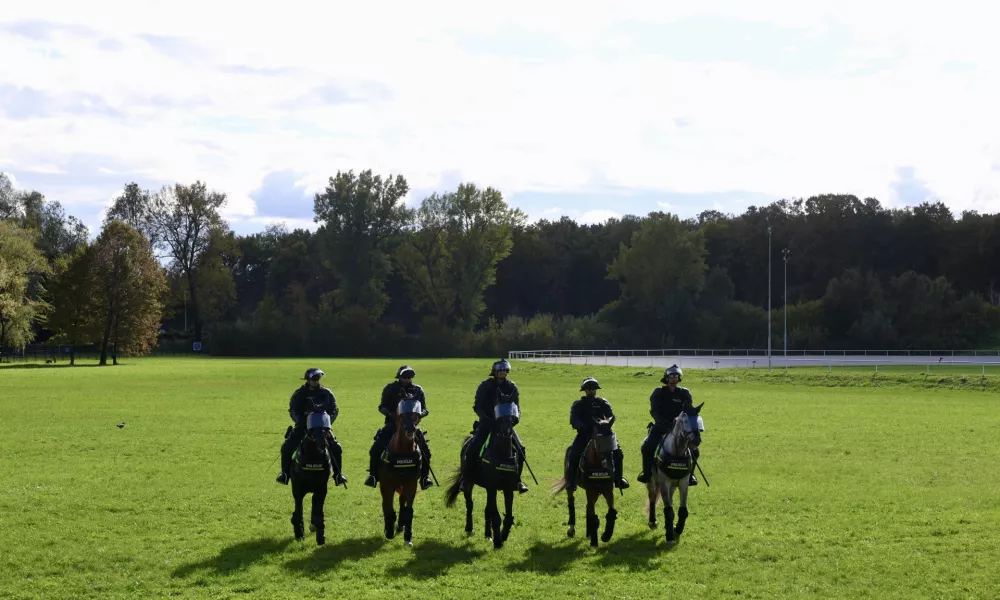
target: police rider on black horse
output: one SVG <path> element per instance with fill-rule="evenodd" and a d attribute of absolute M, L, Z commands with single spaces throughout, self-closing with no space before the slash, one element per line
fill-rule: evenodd
<path fill-rule="evenodd" d="M 594 377 L 588 377 L 583 382 L 580 389 L 585 395 L 572 403 L 570 411 L 570 424 L 576 431 L 576 436 L 570 450 L 568 470 L 566 474 L 566 488 L 570 491 L 575 491 L 579 467 L 582 456 L 592 438 L 593 428 L 596 422 L 601 419 L 608 419 L 612 426 L 616 418 L 609 401 L 597 395 L 597 390 L 602 388 L 599 383 Z M 619 448 L 614 451 L 615 486 L 623 490 L 629 487 L 629 483 L 622 475 L 623 451 Z"/>
<path fill-rule="evenodd" d="M 653 391 L 650 397 L 650 412 L 654 422 L 642 444 L 642 471 L 636 479 L 646 484 L 650 479 L 656 448 L 664 436 L 672 430 L 675 420 L 681 413 L 692 414 L 693 409 L 692 396 L 689 390 L 678 385 L 682 379 L 682 371 L 676 364 L 667 368 L 661 381 L 663 385 Z M 700 454 L 698 447 L 692 447 L 691 452 L 693 460 L 697 461 Z M 697 485 L 698 481 L 692 473 L 689 480 L 689 486 Z"/>
<path fill-rule="evenodd" d="M 508 378 L 511 368 L 510 363 L 503 359 L 493 362 L 489 378 L 481 382 L 476 391 L 473 409 L 479 420 L 475 425 L 473 437 L 461 459 L 461 491 L 468 491 L 473 485 L 470 468 L 479 458 L 488 437 L 494 426 L 494 407 L 499 402 L 512 402 L 519 407 L 519 391 L 516 384 Z M 524 493 L 529 490 L 523 481 L 518 481 L 518 493 Z M 518 445 L 522 454 L 524 451 L 524 446 L 514 431 L 514 443 Z M 523 457 L 520 463 L 523 469 Z"/>
<path fill-rule="evenodd" d="M 294 424 L 286 433 L 286 438 L 281 447 L 281 471 L 275 481 L 287 485 L 290 480 L 292 467 L 292 456 L 306 435 L 306 420 L 308 413 L 317 413 L 324 412 L 329 415 L 331 424 L 337 419 L 339 412 L 336 399 L 331 390 L 321 385 L 320 380 L 326 374 L 318 368 L 309 368 L 302 379 L 306 382 L 292 393 L 289 403 L 289 414 Z M 329 449 L 332 459 L 332 476 L 336 485 L 347 484 L 347 479 L 342 472 L 342 447 L 331 432 L 331 436 L 328 440 Z"/>
<path fill-rule="evenodd" d="M 402 365 L 397 371 L 395 381 L 388 384 L 383 389 L 378 409 L 385 417 L 384 426 L 376 433 L 370 453 L 369 475 L 364 484 L 373 488 L 377 486 L 379 467 L 382 454 L 387 448 L 396 430 L 396 414 L 399 402 L 408 397 L 421 403 L 422 407 L 421 419 L 429 414 L 423 389 L 412 381 L 415 376 L 415 370 L 407 365 Z M 424 491 L 434 484 L 429 476 L 431 453 L 424 435 L 418 435 L 416 441 L 423 457 L 420 484 Z"/>

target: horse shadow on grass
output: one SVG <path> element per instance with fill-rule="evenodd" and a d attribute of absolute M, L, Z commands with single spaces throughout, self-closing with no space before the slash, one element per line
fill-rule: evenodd
<path fill-rule="evenodd" d="M 662 538 L 662 528 L 658 535 L 652 536 L 647 532 L 640 532 L 619 539 L 606 545 L 602 545 L 598 551 L 598 565 L 609 567 L 623 567 L 631 571 L 653 570 L 660 567 L 659 560 L 675 549 L 677 545 L 668 546 Z"/>
<path fill-rule="evenodd" d="M 582 544 L 577 542 L 554 544 L 548 542 L 538 541 L 528 549 L 524 559 L 520 562 L 509 564 L 505 569 L 510 572 L 530 571 L 541 574 L 556 575 L 565 571 L 576 561 L 586 556 L 587 552 Z"/>
<path fill-rule="evenodd" d="M 270 555 L 282 553 L 291 543 L 290 539 L 263 538 L 258 540 L 241 542 L 222 549 L 217 556 L 211 557 L 195 562 L 179 566 L 173 572 L 173 577 L 186 577 L 197 571 L 208 570 L 217 575 L 222 574 L 227 574 L 245 569 Z"/>
<path fill-rule="evenodd" d="M 367 538 L 351 538 L 338 541 L 318 547 L 308 555 L 285 563 L 283 567 L 287 570 L 313 574 L 337 569 L 341 563 L 347 560 L 357 560 L 372 555 L 387 542 L 381 537 L 371 537 Z M 308 535 L 302 543 L 310 543 L 311 539 Z"/>
<path fill-rule="evenodd" d="M 419 579 L 430 579 L 442 575 L 455 565 L 465 563 L 470 563 L 486 554 L 485 550 L 473 548 L 469 543 L 461 545 L 452 545 L 431 539 L 414 543 L 411 557 L 405 564 L 391 567 L 387 570 L 388 574 L 394 577 L 413 577 Z"/>

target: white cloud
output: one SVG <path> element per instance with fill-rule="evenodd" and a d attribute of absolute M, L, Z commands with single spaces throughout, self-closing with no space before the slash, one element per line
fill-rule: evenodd
<path fill-rule="evenodd" d="M 750 4 L 733 0 L 678 6 L 655 2 L 582 7 L 578 4 L 510 2 L 493 7 L 489 22 L 468 2 L 397 3 L 389 20 L 383 7 L 341 3 L 299 3 L 295 9 L 235 12 L 219 4 L 182 0 L 174 2 L 16 2 L 0 18 L 0 82 L 49 94 L 91 93 L 119 113 L 60 114 L 27 120 L 0 115 L 0 157 L 7 157 L 4 169 L 25 175 L 40 165 L 55 169 L 78 154 L 112 157 L 121 164 L 104 170 L 165 181 L 204 181 L 230 196 L 226 214 L 233 218 L 254 216 L 253 192 L 268 173 L 288 169 L 301 173 L 307 193 L 318 192 L 339 168 L 404 174 L 414 190 L 435 189 L 452 174 L 513 194 L 528 191 L 582 192 L 598 183 L 634 189 L 693 193 L 738 190 L 786 196 L 841 192 L 875 196 L 889 203 L 898 168 L 911 165 L 917 177 L 954 208 L 999 211 L 1000 173 L 991 167 L 1000 160 L 1000 77 L 991 57 L 1000 55 L 1000 39 L 991 31 L 996 9 L 980 3 L 952 3 L 933 12 L 917 10 L 911 3 L 844 1 L 829 9 L 818 4 L 777 0 Z M 850 35 L 832 67 L 792 71 L 646 51 L 627 28 L 607 30 L 614 19 L 667 23 L 696 16 L 707 27 L 717 18 L 795 28 L 814 41 L 843 25 Z M 526 29 L 567 49 L 543 61 L 473 51 L 449 34 L 457 31 L 503 34 L 511 28 Z M 382 85 L 389 94 L 374 101 L 280 107 L 332 84 L 358 95 Z M 41 41 L 11 32 L 22 19 L 47 20 L 54 14 L 60 23 L 90 28 L 93 37 L 62 30 Z M 98 191 L 67 179 L 61 199 L 67 206 Z M 145 35 L 174 36 L 178 42 L 151 43 Z M 108 51 L 107 38 L 122 43 L 121 51 Z"/>
<path fill-rule="evenodd" d="M 581 224 L 595 224 L 602 223 L 613 218 L 620 218 L 622 215 L 616 211 L 604 209 L 598 210 L 591 210 L 583 213 L 578 220 Z"/>

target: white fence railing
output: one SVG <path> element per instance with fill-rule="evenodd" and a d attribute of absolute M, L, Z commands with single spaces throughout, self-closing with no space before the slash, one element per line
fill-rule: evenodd
<path fill-rule="evenodd" d="M 508 354 L 510 359 L 537 362 L 566 364 L 661 368 L 674 364 L 684 368 L 705 369 L 728 368 L 766 368 L 813 367 L 860 367 L 873 368 L 876 372 L 882 367 L 922 366 L 927 374 L 936 366 L 963 366 L 971 370 L 979 371 L 985 376 L 988 372 L 1000 371 L 1000 355 L 992 352 L 988 354 L 957 351 L 922 351 L 916 354 L 892 354 L 890 350 L 877 354 L 845 354 L 840 351 L 823 355 L 785 355 L 737 354 L 740 350 L 726 351 L 726 355 L 717 350 L 710 351 L 702 350 L 697 354 L 690 350 L 633 350 L 513 351 Z"/>
<path fill-rule="evenodd" d="M 595 349 L 539 350 L 521 350 L 509 351 L 509 359 L 529 360 L 533 358 L 593 356 L 759 356 L 767 357 L 767 349 L 720 349 L 682 348 L 680 349 Z M 1000 349 L 974 350 L 847 350 L 788 350 L 786 354 L 782 349 L 772 349 L 771 357 L 786 356 L 790 357 L 797 356 L 915 356 L 937 357 L 952 356 L 991 356 L 1000 357 Z"/>

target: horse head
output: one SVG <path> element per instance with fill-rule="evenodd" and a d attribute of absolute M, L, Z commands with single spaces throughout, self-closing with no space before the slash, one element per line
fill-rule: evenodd
<path fill-rule="evenodd" d="M 686 447 L 698 447 L 701 442 L 701 434 L 704 430 L 704 426 L 703 421 L 699 414 L 704 403 L 701 403 L 689 411 L 684 411 L 675 419 L 674 426 L 672 433 L 676 444 Z"/>
<path fill-rule="evenodd" d="M 415 437 L 417 428 L 423 413 L 423 407 L 421 402 L 412 398 L 412 396 L 407 396 L 398 403 L 397 410 L 397 434 L 402 433 L 408 441 L 413 441 Z"/>
<path fill-rule="evenodd" d="M 332 438 L 331 423 L 330 415 L 325 412 L 311 412 L 307 414 L 306 422 L 307 424 L 307 434 L 303 439 L 302 445 L 304 449 L 315 455 L 324 454 L 328 451 L 327 441 Z"/>
<path fill-rule="evenodd" d="M 609 418 L 603 419 L 595 419 L 592 431 L 592 441 L 588 446 L 588 462 L 593 463 L 598 462 L 618 448 L 617 438 L 612 429 L 612 424 Z"/>
<path fill-rule="evenodd" d="M 492 434 L 490 436 L 489 447 L 494 451 L 502 447 L 498 444 L 505 444 L 505 451 L 503 455 L 509 457 L 514 455 L 512 442 L 514 435 L 514 428 L 519 423 L 520 415 L 519 406 L 512 402 L 498 402 L 494 407 L 494 422 Z"/>

